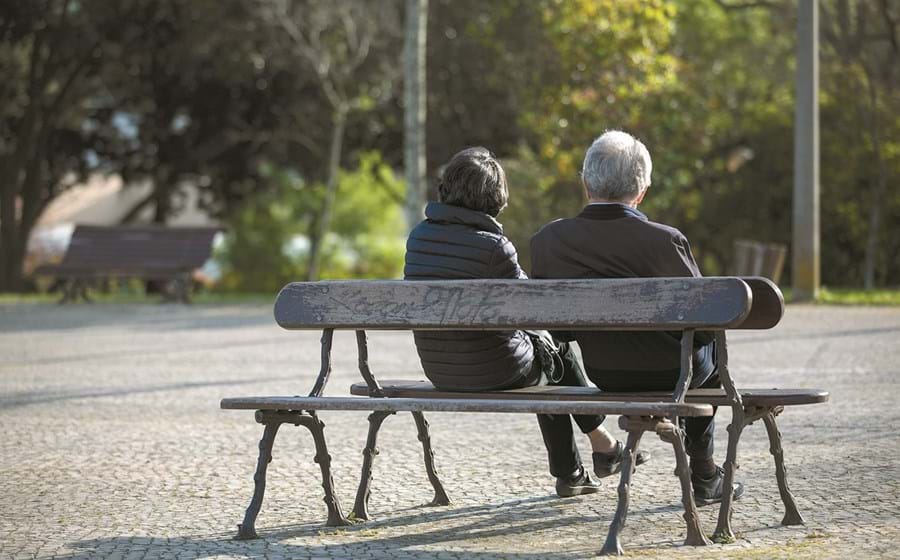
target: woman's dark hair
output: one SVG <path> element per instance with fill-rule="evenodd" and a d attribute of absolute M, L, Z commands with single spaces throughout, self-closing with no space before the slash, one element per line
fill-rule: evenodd
<path fill-rule="evenodd" d="M 490 151 L 482 147 L 471 147 L 458 152 L 445 167 L 438 189 L 438 193 L 440 202 L 481 212 L 496 217 L 508 202 L 508 189 L 506 176 L 499 162 Z"/>

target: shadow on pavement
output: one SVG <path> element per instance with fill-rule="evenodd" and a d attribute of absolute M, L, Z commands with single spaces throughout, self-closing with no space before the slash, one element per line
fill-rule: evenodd
<path fill-rule="evenodd" d="M 405 511 L 409 514 L 338 528 L 329 528 L 313 523 L 261 528 L 261 539 L 249 541 L 234 541 L 231 534 L 204 535 L 162 538 L 126 536 L 79 541 L 70 545 L 74 550 L 68 555 L 53 557 L 69 560 L 127 554 L 138 550 L 146 559 L 174 555 L 180 558 L 232 557 L 253 559 L 268 558 L 384 558 L 394 557 L 430 559 L 465 558 L 487 559 L 495 558 L 567 560 L 595 556 L 603 545 L 610 519 L 568 515 L 560 516 L 559 498 L 551 495 L 510 502 L 450 509 L 425 507 Z M 514 539 L 518 535 L 563 528 L 570 529 L 574 526 L 596 532 L 595 546 L 524 552 L 503 552 L 514 540 L 503 543 L 491 542 L 497 538 Z M 449 527 L 423 530 L 422 524 L 443 522 L 451 522 Z M 379 535 L 388 528 L 402 528 L 403 534 Z M 674 542 L 657 542 L 653 548 L 668 548 L 680 543 Z M 498 553 L 476 548 L 499 548 Z M 471 547 L 476 541 L 485 541 L 482 546 Z M 333 542 L 322 543 L 323 538 Z"/>
<path fill-rule="evenodd" d="M 296 380 L 297 375 L 286 375 L 284 376 L 245 379 L 238 379 L 203 382 L 188 382 L 140 387 L 65 393 L 55 393 L 32 392 L 14 394 L 10 396 L 0 396 L 0 410 L 10 409 L 23 406 L 78 399 L 112 397 L 149 393 L 222 386 L 243 385 L 292 380 Z"/>
<path fill-rule="evenodd" d="M 151 348 L 143 350 L 136 350 L 132 348 L 125 348 L 118 350 L 63 355 L 37 358 L 15 362 L 8 362 L 1 365 L 5 366 L 13 366 L 61 364 L 108 359 L 123 359 L 132 360 L 143 357 L 158 357 L 164 351 L 166 355 L 191 353 L 221 350 L 228 350 L 269 345 L 285 344 L 285 338 L 281 336 L 273 336 L 263 338 L 208 344 L 193 344 L 189 346 L 177 347 L 167 347 L 163 350 L 157 348 Z"/>
<path fill-rule="evenodd" d="M 154 307 L 141 304 L 101 304 L 73 307 L 60 306 L 55 304 L 0 305 L 0 332 L 33 332 L 119 326 L 135 330 L 161 330 L 226 329 L 270 325 L 276 327 L 271 306 L 254 304 L 208 305 L 187 306 L 167 304 Z"/>
<path fill-rule="evenodd" d="M 774 342 L 790 340 L 811 340 L 831 338 L 842 338 L 850 336 L 863 336 L 877 334 L 883 334 L 900 332 L 900 326 L 895 327 L 870 328 L 866 329 L 852 329 L 835 331 L 819 332 L 813 332 L 789 334 L 759 335 L 751 335 L 742 333 L 743 336 L 737 337 L 733 337 L 729 336 L 728 345 L 756 344 L 766 342 Z"/>

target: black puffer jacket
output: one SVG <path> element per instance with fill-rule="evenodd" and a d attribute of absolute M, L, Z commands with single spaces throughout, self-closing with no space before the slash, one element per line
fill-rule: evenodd
<path fill-rule="evenodd" d="M 405 278 L 411 280 L 502 278 L 514 279 L 527 277 L 519 266 L 515 248 L 503 234 L 502 226 L 489 215 L 459 207 L 431 202 L 425 208 L 426 219 L 415 227 L 408 238 L 405 265 Z M 460 331 L 449 332 L 417 331 L 413 335 L 426 377 L 437 387 L 448 390 L 485 390 L 504 387 L 520 379 L 530 371 L 534 357 L 532 341 L 521 331 L 488 332 Z"/>

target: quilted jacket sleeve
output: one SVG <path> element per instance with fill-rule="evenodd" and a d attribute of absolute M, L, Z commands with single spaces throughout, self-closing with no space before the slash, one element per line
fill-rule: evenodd
<path fill-rule="evenodd" d="M 527 276 L 518 263 L 517 252 L 514 246 L 510 240 L 504 236 L 500 236 L 492 254 L 490 264 L 490 268 L 492 272 L 491 277 L 495 278 L 510 279 L 527 279 Z"/>

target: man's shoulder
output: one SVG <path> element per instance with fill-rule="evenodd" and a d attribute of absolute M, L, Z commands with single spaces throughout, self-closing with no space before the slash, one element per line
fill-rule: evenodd
<path fill-rule="evenodd" d="M 665 224 L 648 220 L 643 222 L 648 230 L 651 230 L 664 237 L 677 240 L 682 240 L 687 238 L 680 230 L 675 227 Z"/>
<path fill-rule="evenodd" d="M 552 236 L 554 233 L 564 229 L 570 225 L 574 220 L 574 218 L 560 218 L 544 224 L 532 237 L 532 242 Z"/>

